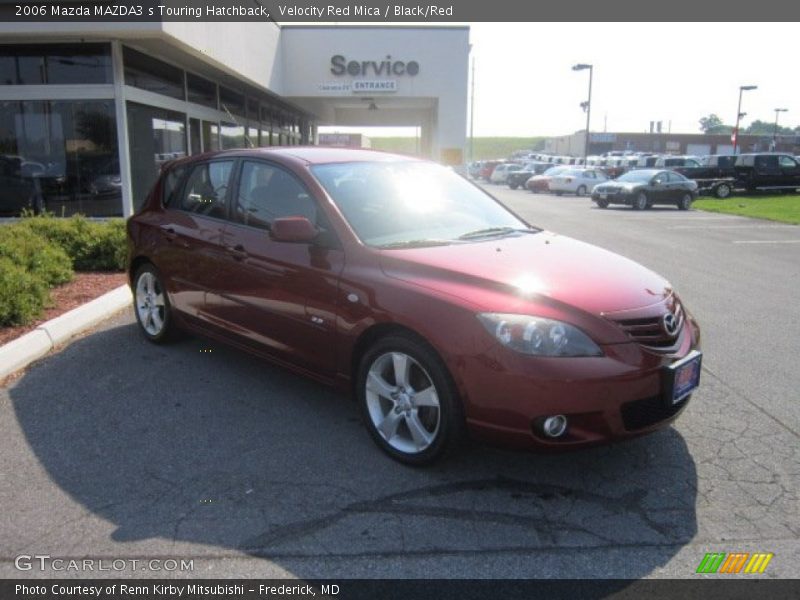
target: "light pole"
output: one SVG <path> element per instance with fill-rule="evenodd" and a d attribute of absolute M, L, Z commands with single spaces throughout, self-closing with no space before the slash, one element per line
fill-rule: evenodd
<path fill-rule="evenodd" d="M 743 115 L 741 112 L 741 108 L 742 96 L 743 91 L 748 91 L 757 89 L 757 86 L 753 85 L 749 85 L 745 86 L 740 86 L 739 90 L 739 98 L 737 112 L 736 125 L 734 129 L 733 150 L 733 154 L 736 155 L 737 151 L 738 142 L 739 136 L 739 126 L 740 120 Z"/>
<path fill-rule="evenodd" d="M 772 150 L 775 151 L 777 147 L 778 121 L 779 113 L 789 111 L 785 108 L 775 108 L 775 123 L 774 128 Z"/>
<path fill-rule="evenodd" d="M 585 103 L 581 103 L 581 107 L 585 107 L 586 113 L 586 127 L 584 153 L 584 163 L 585 165 L 588 154 L 590 137 L 589 130 L 590 124 L 591 102 L 592 83 L 593 73 L 593 65 L 589 64 L 580 64 L 576 64 L 572 68 L 573 71 L 589 70 L 589 78 L 588 99 Z"/>

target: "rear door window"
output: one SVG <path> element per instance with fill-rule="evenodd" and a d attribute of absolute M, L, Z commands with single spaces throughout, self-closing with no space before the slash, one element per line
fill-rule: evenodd
<path fill-rule="evenodd" d="M 186 211 L 216 218 L 225 219 L 227 215 L 226 205 L 231 176 L 234 163 L 233 159 L 223 161 L 214 161 L 194 166 L 188 177 L 181 196 L 180 208 Z"/>

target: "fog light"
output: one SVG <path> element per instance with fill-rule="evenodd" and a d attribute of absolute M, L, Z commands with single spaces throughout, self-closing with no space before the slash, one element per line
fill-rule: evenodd
<path fill-rule="evenodd" d="M 563 415 L 557 415 L 555 416 L 547 417 L 542 424 L 542 430 L 545 435 L 552 438 L 556 438 L 559 437 L 565 433 L 567 425 L 567 418 Z"/>

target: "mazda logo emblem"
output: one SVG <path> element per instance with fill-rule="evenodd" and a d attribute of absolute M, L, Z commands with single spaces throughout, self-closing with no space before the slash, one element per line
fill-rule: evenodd
<path fill-rule="evenodd" d="M 678 320 L 673 313 L 670 312 L 664 315 L 662 319 L 663 326 L 664 330 L 669 336 L 673 337 L 676 335 L 678 328 Z"/>

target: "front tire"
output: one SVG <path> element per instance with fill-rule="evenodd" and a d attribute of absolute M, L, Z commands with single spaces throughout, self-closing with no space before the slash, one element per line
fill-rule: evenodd
<path fill-rule="evenodd" d="M 141 331 L 145 338 L 154 343 L 163 343 L 175 339 L 177 335 L 177 329 L 174 324 L 172 310 L 166 290 L 160 275 L 155 267 L 148 263 L 139 268 L 135 274 L 133 287 L 134 297 L 134 311 Z"/>
<path fill-rule="evenodd" d="M 643 210 L 647 209 L 649 204 L 648 199 L 646 193 L 642 191 L 637 194 L 633 202 L 632 207 L 636 210 Z"/>
<path fill-rule="evenodd" d="M 518 188 L 518 184 L 516 183 L 510 183 L 509 186 L 511 190 L 515 190 Z"/>
<path fill-rule="evenodd" d="M 602 209 L 606 209 L 609 205 L 609 201 L 607 200 L 599 200 L 596 202 L 598 207 Z"/>
<path fill-rule="evenodd" d="M 465 435 L 465 424 L 463 410 L 454 385 L 442 360 L 430 346 L 413 336 L 398 334 L 382 338 L 367 351 L 360 362 L 356 383 L 357 398 L 364 423 L 376 444 L 387 454 L 396 460 L 411 465 L 430 464 L 456 449 Z"/>

